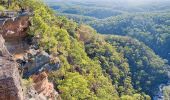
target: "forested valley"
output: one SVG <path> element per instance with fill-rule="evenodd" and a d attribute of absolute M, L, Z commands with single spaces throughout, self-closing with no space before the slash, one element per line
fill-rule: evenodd
<path fill-rule="evenodd" d="M 39 70 L 31 74 L 31 66 L 30 64 L 26 70 L 30 75 L 23 73 L 22 81 L 23 87 L 28 88 L 33 84 L 34 75 L 38 75 L 42 72 L 46 72 L 48 77 L 48 81 L 54 85 L 54 89 L 58 95 L 55 99 L 58 100 L 168 100 L 170 97 L 170 86 L 168 85 L 170 78 L 170 13 L 170 1 L 168 0 L 163 1 L 159 0 L 155 1 L 151 0 L 140 0 L 143 2 L 139 2 L 132 0 L 96 0 L 92 1 L 86 0 L 82 1 L 78 0 L 72 0 L 68 1 L 60 0 L 45 0 L 41 1 L 37 0 L 12 0 L 11 4 L 7 6 L 8 0 L 4 0 L 0 5 L 1 17 L 4 18 L 6 10 L 12 11 L 25 10 L 31 12 L 29 19 L 29 26 L 25 32 L 27 35 L 23 38 L 29 41 L 28 45 L 35 49 L 32 55 L 38 50 L 41 52 L 45 52 L 50 58 L 49 62 L 45 65 L 34 68 Z M 44 58 L 42 57 L 37 63 L 43 62 Z M 59 67 L 54 70 L 53 66 L 56 66 L 56 62 Z M 51 70 L 42 69 L 47 66 Z M 0 58 L 3 53 L 0 48 Z M 37 59 L 41 57 L 36 54 L 35 57 Z M 20 69 L 24 67 L 22 62 Z M 48 97 L 44 100 L 49 100 Z M 34 58 L 30 60 L 33 62 Z M 27 61 L 23 62 L 27 64 Z M 1 31 L 3 31 L 2 27 Z"/>
<path fill-rule="evenodd" d="M 169 15 L 170 9 L 170 1 L 166 0 L 163 1 L 159 0 L 155 1 L 151 0 L 145 1 L 146 0 L 140 1 L 126 0 L 114 1 L 116 0 L 96 1 L 75 1 L 73 0 L 69 2 L 62 2 L 54 3 L 48 2 L 48 5 L 56 11 L 58 11 L 60 15 L 64 15 L 80 24 L 84 23 L 89 25 L 95 29 L 99 33 L 104 34 L 105 40 L 106 42 L 115 47 L 117 52 L 122 53 L 124 57 L 129 65 L 130 75 L 132 79 L 132 83 L 134 88 L 138 90 L 144 91 L 152 95 L 153 91 L 155 91 L 153 86 L 159 87 L 155 85 L 164 80 L 163 84 L 167 80 L 165 75 L 164 79 L 163 76 L 159 75 L 159 70 L 162 74 L 162 72 L 169 69 L 168 64 L 170 64 L 170 23 L 170 13 Z M 102 48 L 100 43 L 97 47 L 98 47 L 97 51 L 93 51 L 92 54 L 86 53 L 93 59 L 98 59 L 102 64 L 103 68 L 105 69 L 106 73 L 110 73 L 111 77 L 113 77 L 112 74 L 116 72 L 109 71 L 108 67 L 110 67 L 111 60 L 110 59 L 111 56 L 104 58 L 96 54 L 99 48 Z M 153 80 L 156 78 L 148 78 L 151 74 L 147 77 L 147 73 L 152 73 L 154 77 L 155 75 L 161 76 L 158 79 L 159 82 L 150 81 Z M 88 43 L 87 47 L 91 47 L 96 48 L 95 44 Z M 155 69 L 152 67 L 158 68 L 158 72 L 157 74 L 149 69 Z M 85 51 L 92 51 L 89 48 Z M 161 62 L 165 64 L 161 66 Z M 145 88 L 150 85 L 151 87 Z M 111 35 L 117 35 L 115 36 L 109 36 Z M 126 37 L 120 37 L 124 35 Z M 103 64 L 108 64 L 104 66 Z M 135 81 L 133 84 L 133 79 Z M 145 86 L 140 86 L 140 84 Z M 151 58 L 146 57 L 152 57 Z M 102 47 L 105 48 L 107 47 Z"/>

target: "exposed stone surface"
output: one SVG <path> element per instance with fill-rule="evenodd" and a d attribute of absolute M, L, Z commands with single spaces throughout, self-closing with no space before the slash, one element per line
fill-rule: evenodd
<path fill-rule="evenodd" d="M 15 39 L 8 40 L 10 39 L 8 39 L 5 43 L 5 45 L 7 49 L 10 53 L 11 54 L 15 56 L 16 55 L 17 56 L 22 54 L 26 52 L 29 48 L 29 46 L 26 42 L 26 41 L 15 38 Z"/>
<path fill-rule="evenodd" d="M 26 87 L 25 95 L 24 96 L 24 100 L 50 100 L 48 99 L 47 98 L 47 97 L 41 94 L 38 94 L 34 87 L 32 85 L 28 87 Z"/>
<path fill-rule="evenodd" d="M 4 44 L 5 42 L 5 41 L 1 35 L 0 36 L 0 100 L 23 100 L 23 94 L 21 84 L 20 77 L 18 69 L 17 63 L 13 62 L 15 61 L 10 60 L 11 56 Z"/>
<path fill-rule="evenodd" d="M 26 83 L 24 87 L 24 98 L 25 96 L 24 100 L 61 100 L 61 98 L 58 93 L 58 92 L 55 91 L 53 84 L 48 81 L 48 75 L 44 72 L 40 73 L 41 74 L 31 76 L 31 80 L 28 82 L 29 81 L 25 82 Z M 27 82 L 30 84 L 28 85 Z M 30 82 L 31 82 L 31 84 L 29 83 Z"/>
<path fill-rule="evenodd" d="M 20 17 L 6 19 L 2 20 L 4 19 L 1 19 L 0 24 L 0 34 L 6 39 L 10 38 L 25 37 L 27 35 L 26 32 L 30 24 L 29 20 L 29 16 L 18 16 Z"/>
<path fill-rule="evenodd" d="M 26 87 L 25 95 L 23 96 L 25 96 L 25 100 L 43 100 L 45 99 L 40 99 L 40 98 L 37 92 L 34 88 L 33 86 L 28 86 L 30 87 Z"/>
<path fill-rule="evenodd" d="M 29 17 L 28 15 L 25 15 L 14 18 L 10 18 L 6 20 L 2 21 L 1 19 L 0 24 L 0 35 L 2 35 L 6 41 L 6 43 L 5 43 L 9 52 L 13 55 L 16 61 L 20 60 L 19 61 L 19 62 L 21 65 L 21 69 L 24 69 L 24 77 L 28 77 L 32 75 L 33 74 L 41 72 L 45 70 L 47 70 L 49 71 L 57 69 L 59 66 L 59 62 L 53 63 L 51 63 L 51 58 L 49 54 L 43 51 L 40 52 L 39 50 L 31 49 L 29 48 L 30 44 L 29 46 L 24 40 L 23 42 L 23 38 L 27 36 L 27 32 L 26 32 L 30 24 L 29 21 Z M 32 39 L 34 40 L 32 46 L 33 44 L 34 48 L 38 49 L 37 46 L 37 41 L 36 41 L 38 37 L 36 39 Z M 5 50 L 4 48 L 3 52 Z"/>
<path fill-rule="evenodd" d="M 24 61 L 22 62 L 25 62 L 24 66 L 21 67 L 24 69 L 24 77 L 28 77 L 34 74 L 39 73 L 43 71 L 48 71 L 57 70 L 59 68 L 60 64 L 59 58 L 58 60 L 54 61 L 54 59 L 53 59 L 54 57 L 52 57 L 47 53 L 44 51 L 37 50 L 33 49 L 30 49 L 26 54 L 24 57 Z M 57 57 L 55 58 L 57 59 Z"/>
<path fill-rule="evenodd" d="M 0 36 L 1 34 L 3 38 L 4 38 L 6 42 L 5 43 L 6 47 L 10 53 L 10 54 L 15 55 L 15 54 L 19 54 L 23 53 L 24 50 L 28 47 L 24 40 L 24 38 L 28 35 L 27 32 L 26 32 L 30 25 L 29 16 L 29 14 L 27 14 L 21 13 L 21 14 L 15 17 L 4 18 L 0 18 Z M 1 42 L 1 38 L 0 40 Z"/>
<path fill-rule="evenodd" d="M 43 72 L 38 75 L 33 75 L 32 77 L 34 84 L 33 86 L 38 93 L 41 97 L 44 96 L 47 98 L 44 100 L 48 100 L 46 99 L 51 100 L 56 100 L 58 96 L 59 99 L 59 97 L 58 93 L 54 90 L 54 88 L 53 84 L 48 81 L 48 75 L 44 72 Z"/>
<path fill-rule="evenodd" d="M 51 56 L 47 53 L 43 51 L 38 50 L 38 46 L 34 42 L 34 49 L 30 49 L 28 45 L 23 40 L 27 35 L 26 31 L 30 24 L 29 21 L 29 16 L 25 15 L 14 18 L 9 18 L 4 20 L 0 18 L 0 100 L 55 100 L 57 96 L 59 100 L 62 98 L 59 98 L 58 94 L 54 89 L 54 87 L 52 83 L 48 82 L 48 77 L 46 73 L 40 73 L 44 71 L 49 71 L 58 69 L 60 65 L 59 59 L 57 57 L 53 57 Z M 20 77 L 18 69 L 19 67 L 21 71 L 22 72 L 24 68 L 24 76 L 28 77 L 32 76 L 34 82 L 29 88 L 28 86 L 24 95 L 20 79 L 21 75 Z M 16 60 L 20 64 L 20 68 L 15 61 Z M 14 59 L 12 61 L 11 55 L 12 53 Z M 33 74 L 38 74 L 36 75 Z"/>
<path fill-rule="evenodd" d="M 0 57 L 0 100 L 23 100 L 23 97 L 21 84 L 19 72 L 17 66 L 17 64 L 13 61 L 6 60 L 6 58 L 2 57 Z"/>
<path fill-rule="evenodd" d="M 5 42 L 5 41 L 2 36 L 1 34 L 0 36 L 0 56 L 1 56 L 5 57 L 10 56 L 10 55 L 7 49 L 4 44 Z"/>
<path fill-rule="evenodd" d="M 10 60 L 9 61 L 10 55 L 4 44 L 5 41 L 4 40 L 0 34 L 0 54 L 1 52 L 0 59 L 0 100 L 23 100 L 23 94 L 21 84 L 20 77 L 17 65 L 14 61 Z"/>

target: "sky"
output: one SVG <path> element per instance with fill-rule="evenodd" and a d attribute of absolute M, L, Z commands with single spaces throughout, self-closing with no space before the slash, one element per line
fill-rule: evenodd
<path fill-rule="evenodd" d="M 122 1 L 132 3 L 136 3 L 149 2 L 155 2 L 166 1 L 170 1 L 170 0 L 44 0 L 47 1 L 51 2 L 64 1 L 83 1 L 81 2 L 86 1 Z"/>
<path fill-rule="evenodd" d="M 144 4 L 153 3 L 166 2 L 170 2 L 170 0 L 44 0 L 48 2 L 52 2 L 65 1 L 65 2 L 72 1 L 85 2 L 106 2 L 107 1 L 112 2 L 116 2 L 125 3 L 133 5 L 140 5 Z"/>

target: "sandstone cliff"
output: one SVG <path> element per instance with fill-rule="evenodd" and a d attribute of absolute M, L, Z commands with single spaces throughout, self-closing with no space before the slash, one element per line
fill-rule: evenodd
<path fill-rule="evenodd" d="M 0 100 L 23 100 L 23 94 L 21 84 L 21 80 L 18 69 L 17 63 L 9 59 L 10 57 L 10 55 L 4 44 L 5 41 L 4 40 L 0 34 L 0 54 L 1 52 L 0 59 Z"/>
<path fill-rule="evenodd" d="M 29 20 L 29 16 L 19 16 L 15 18 L 13 18 L 1 19 L 0 24 L 0 33 L 5 39 L 16 38 L 25 37 L 27 35 L 26 32 L 30 24 Z"/>
<path fill-rule="evenodd" d="M 49 100 L 56 100 L 58 98 L 59 99 L 60 98 L 58 94 L 54 89 L 54 88 L 53 84 L 48 81 L 48 75 L 44 72 L 43 72 L 38 75 L 33 75 L 32 78 L 34 83 L 33 86 L 38 93 L 38 94 L 47 97 L 45 98 L 49 98 Z"/>
<path fill-rule="evenodd" d="M 50 71 L 58 69 L 59 65 L 59 60 L 55 63 L 52 58 L 49 54 L 44 51 L 36 50 L 31 45 L 27 44 L 27 41 L 23 41 L 27 36 L 27 28 L 28 30 L 30 24 L 29 21 L 29 16 L 19 16 L 15 18 L 0 19 L 0 24 L 0 100 L 52 100 L 56 100 L 57 96 L 59 98 L 58 94 L 54 89 L 54 88 L 53 84 L 48 81 L 48 75 L 42 71 Z M 28 77 L 32 76 L 33 82 L 29 87 L 25 86 L 22 85 L 21 78 L 22 72 L 24 72 L 23 74 Z M 23 87 L 27 87 L 24 90 Z"/>

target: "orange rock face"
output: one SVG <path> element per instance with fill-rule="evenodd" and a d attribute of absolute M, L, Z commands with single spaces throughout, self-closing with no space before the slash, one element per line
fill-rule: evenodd
<path fill-rule="evenodd" d="M 23 47 L 24 49 L 26 45 L 25 44 L 23 41 L 23 40 L 28 34 L 27 35 L 27 30 L 29 27 L 30 26 L 29 15 L 23 15 L 25 16 L 20 16 L 12 18 L 0 18 L 0 35 L 2 35 L 2 36 L 6 42 L 5 44 L 8 50 L 11 54 L 14 54 L 20 52 L 18 53 L 22 52 L 21 50 Z"/>
<path fill-rule="evenodd" d="M 46 97 L 50 98 L 51 100 L 55 100 L 55 98 L 58 94 L 57 93 L 54 89 L 54 88 L 53 84 L 48 81 L 48 75 L 44 72 L 43 72 L 38 75 L 33 75 L 32 77 L 34 84 L 35 85 L 33 85 L 35 89 L 38 93 L 40 95 L 44 95 Z"/>
<path fill-rule="evenodd" d="M 0 31 L 1 29 L 0 33 L 4 38 L 5 39 L 9 38 L 9 40 L 12 36 L 12 38 L 25 37 L 27 35 L 26 32 L 26 31 L 30 24 L 29 20 L 29 16 L 19 16 L 21 17 L 6 19 L 2 19 L 4 20 L 0 21 Z"/>

